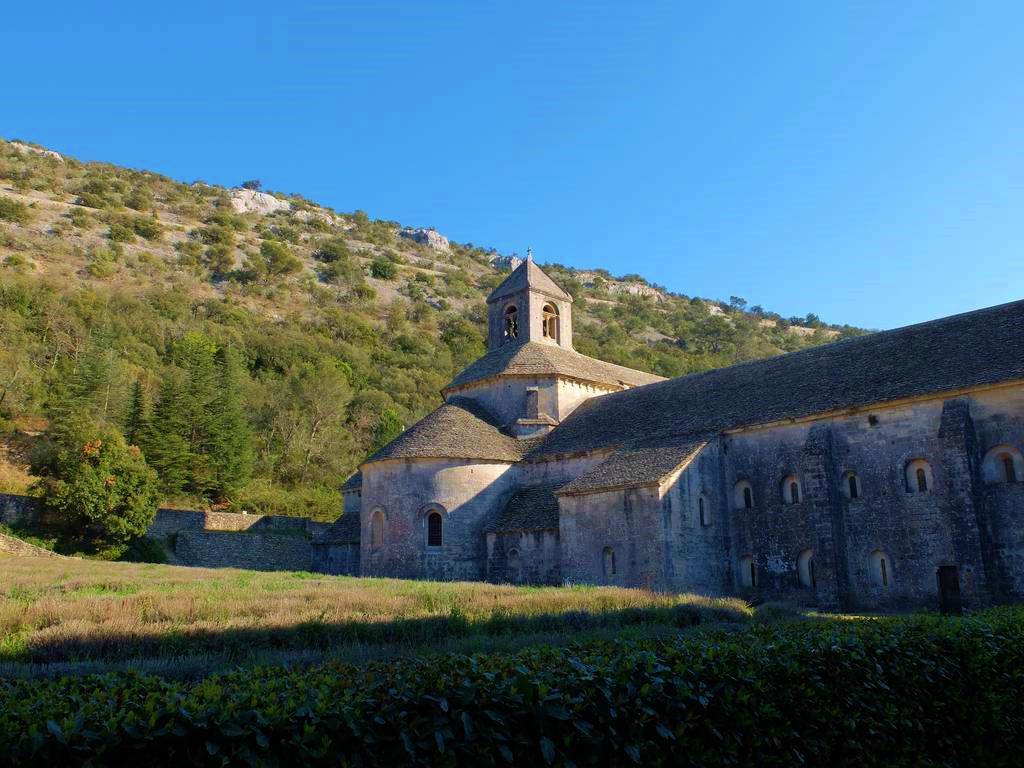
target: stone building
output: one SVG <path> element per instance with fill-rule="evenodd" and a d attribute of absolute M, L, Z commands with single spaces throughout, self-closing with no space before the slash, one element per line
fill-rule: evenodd
<path fill-rule="evenodd" d="M 445 387 L 443 404 L 365 462 L 345 490 L 345 514 L 315 548 L 313 559 L 323 570 L 409 578 L 612 584 L 767 599 L 784 598 L 829 609 L 985 604 L 1024 597 L 1024 301 L 671 380 L 586 357 L 572 350 L 571 298 L 528 258 L 488 297 L 488 352 Z"/>

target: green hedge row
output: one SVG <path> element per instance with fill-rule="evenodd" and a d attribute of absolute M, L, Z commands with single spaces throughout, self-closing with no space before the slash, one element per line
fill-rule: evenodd
<path fill-rule="evenodd" d="M 794 623 L 656 641 L 581 644 L 567 649 L 539 648 L 512 655 L 437 657 L 353 667 L 338 664 L 303 670 L 266 669 L 217 675 L 189 685 L 129 673 L 53 681 L 7 681 L 0 684 L 0 752 L 9 764 L 144 764 L 149 768 L 166 765 L 279 764 L 395 766 L 400 765 L 830 765 L 1019 765 L 1024 754 L 1024 609 L 998 609 L 964 620 L 929 618 Z"/>

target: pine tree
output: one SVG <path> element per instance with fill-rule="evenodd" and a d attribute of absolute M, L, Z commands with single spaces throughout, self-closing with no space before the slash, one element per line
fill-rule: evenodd
<path fill-rule="evenodd" d="M 248 481 L 252 472 L 254 456 L 254 441 L 243 403 L 242 385 L 245 375 L 239 354 L 231 348 L 223 348 L 218 351 L 216 358 L 219 386 L 217 396 L 213 404 L 213 432 L 211 437 L 209 463 L 213 478 L 212 491 L 220 497 L 229 497 Z"/>
<path fill-rule="evenodd" d="M 140 379 L 136 379 L 133 386 L 125 423 L 124 435 L 129 445 L 138 445 L 147 426 L 147 407 L 144 390 Z"/>
<path fill-rule="evenodd" d="M 161 488 L 168 494 L 180 493 L 188 482 L 191 457 L 188 438 L 189 426 L 185 392 L 181 372 L 175 370 L 163 381 L 158 399 L 146 429 L 142 434 L 141 447 L 147 462 L 159 475 Z"/>
<path fill-rule="evenodd" d="M 215 359 L 216 345 L 201 333 L 192 332 L 185 335 L 175 346 L 174 354 L 176 362 L 184 370 L 186 377 L 184 408 L 187 425 L 184 435 L 187 441 L 189 457 L 187 487 L 192 492 L 205 495 L 214 491 L 214 472 L 210 461 L 217 420 L 218 372 Z"/>

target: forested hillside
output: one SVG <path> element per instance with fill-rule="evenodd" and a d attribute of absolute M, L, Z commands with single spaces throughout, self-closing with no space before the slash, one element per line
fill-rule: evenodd
<path fill-rule="evenodd" d="M 100 163 L 82 163 L 24 143 L 0 142 L 0 491 L 25 491 L 49 465 L 60 430 L 84 422 L 121 433 L 158 473 L 165 504 L 227 504 L 256 511 L 336 517 L 339 485 L 364 457 L 436 406 L 446 381 L 484 351 L 484 298 L 502 277 L 498 253 L 420 233 L 421 243 L 400 234 L 401 225 L 355 213 L 335 213 L 294 194 L 261 194 L 255 181 L 243 192 Z M 720 303 L 668 293 L 635 276 L 617 279 L 600 271 L 578 272 L 548 263 L 544 269 L 574 296 L 574 342 L 582 353 L 669 377 L 788 351 L 861 331 L 825 326 L 816 317 L 782 319 L 736 298 Z"/>

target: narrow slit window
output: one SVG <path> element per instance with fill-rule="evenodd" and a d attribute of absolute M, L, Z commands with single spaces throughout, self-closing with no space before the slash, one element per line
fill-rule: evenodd
<path fill-rule="evenodd" d="M 429 547 L 441 547 L 443 543 L 443 520 L 441 514 L 437 512 L 432 512 L 428 515 L 427 522 L 427 543 Z"/>
<path fill-rule="evenodd" d="M 1002 459 L 1004 468 L 1005 482 L 1012 483 L 1017 481 L 1015 464 L 1012 456 L 1008 454 L 1003 454 Z"/>

